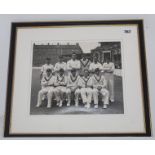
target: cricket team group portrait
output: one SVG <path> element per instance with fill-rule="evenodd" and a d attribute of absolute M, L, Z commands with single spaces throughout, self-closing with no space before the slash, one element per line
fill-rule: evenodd
<path fill-rule="evenodd" d="M 34 43 L 33 46 L 32 78 L 31 85 L 31 95 L 30 110 L 30 114 L 34 115 L 49 114 L 124 114 L 123 99 L 123 90 L 122 67 L 121 42 L 78 42 L 74 43 L 70 42 L 44 43 Z"/>

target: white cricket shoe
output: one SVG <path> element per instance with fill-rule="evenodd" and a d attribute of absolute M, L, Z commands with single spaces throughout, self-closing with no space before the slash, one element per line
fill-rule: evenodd
<path fill-rule="evenodd" d="M 94 108 L 97 109 L 98 107 L 98 105 L 95 105 Z"/>
<path fill-rule="evenodd" d="M 75 101 L 75 106 L 78 107 L 79 105 L 78 101 Z"/>
<path fill-rule="evenodd" d="M 70 105 L 70 101 L 67 102 L 67 107 L 71 106 Z"/>
<path fill-rule="evenodd" d="M 40 107 L 40 104 L 38 104 L 37 103 L 36 108 Z"/>
<path fill-rule="evenodd" d="M 107 104 L 103 105 L 103 109 L 107 109 L 107 105 L 105 105 Z"/>
<path fill-rule="evenodd" d="M 87 108 L 87 103 L 84 103 L 84 107 Z"/>
<path fill-rule="evenodd" d="M 59 104 L 59 107 L 62 107 L 62 101 L 63 103 L 62 99 Z"/>
<path fill-rule="evenodd" d="M 43 95 L 42 97 L 42 101 L 44 101 L 46 99 L 46 95 Z"/>
<path fill-rule="evenodd" d="M 51 105 L 47 105 L 47 108 L 51 108 Z"/>
<path fill-rule="evenodd" d="M 90 104 L 88 102 L 86 105 L 87 110 L 88 109 L 90 108 Z"/>
<path fill-rule="evenodd" d="M 110 99 L 110 102 L 113 103 L 114 101 L 114 99 Z"/>

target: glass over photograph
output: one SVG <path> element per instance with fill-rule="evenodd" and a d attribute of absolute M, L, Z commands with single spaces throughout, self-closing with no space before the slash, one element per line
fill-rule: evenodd
<path fill-rule="evenodd" d="M 26 137 L 89 137 L 100 137 L 104 136 L 108 137 L 117 136 L 151 136 L 148 88 L 147 87 L 147 78 L 144 41 L 143 24 L 143 20 L 135 20 L 131 21 L 126 20 L 124 21 L 93 21 L 57 22 L 13 23 L 11 37 L 7 97 L 5 129 L 5 137 Z"/>
<path fill-rule="evenodd" d="M 54 42 L 50 41 L 46 43 L 37 42 L 33 43 L 32 75 L 31 88 L 30 115 L 46 115 L 77 114 L 124 114 L 123 99 L 123 91 L 122 68 L 121 43 L 120 41 L 108 42 L 88 42 L 84 42 L 79 41 L 75 42 L 71 41 L 65 42 Z"/>

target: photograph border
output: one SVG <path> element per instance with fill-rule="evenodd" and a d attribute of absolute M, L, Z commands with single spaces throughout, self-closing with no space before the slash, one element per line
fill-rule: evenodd
<path fill-rule="evenodd" d="M 5 122 L 4 137 L 129 137 L 127 136 L 136 137 L 147 137 L 151 136 L 151 126 L 150 105 L 149 100 L 148 83 L 147 72 L 146 59 L 145 46 L 144 35 L 143 24 L 143 20 L 111 20 L 109 21 L 70 21 L 48 22 L 19 22 L 12 23 L 11 29 L 10 48 L 9 59 L 7 85 L 6 103 Z M 107 133 L 109 134 L 104 133 L 86 134 L 87 133 L 73 134 L 42 134 L 34 134 L 36 133 L 28 134 L 24 133 L 20 134 L 12 134 L 10 133 L 11 115 L 12 97 L 13 93 L 14 79 L 15 64 L 16 46 L 17 29 L 20 28 L 26 27 L 27 28 L 32 27 L 30 28 L 40 27 L 69 26 L 84 26 L 97 25 L 116 25 L 137 25 L 138 31 L 139 48 L 140 60 L 140 67 L 141 77 L 142 91 L 143 103 L 145 122 L 145 133 Z"/>

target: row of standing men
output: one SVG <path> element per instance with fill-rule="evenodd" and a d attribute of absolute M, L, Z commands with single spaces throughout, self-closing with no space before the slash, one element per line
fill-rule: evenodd
<path fill-rule="evenodd" d="M 38 101 L 36 107 L 38 107 L 41 105 L 42 99 L 45 95 L 47 95 L 48 101 L 47 107 L 51 109 L 53 94 L 56 98 L 57 104 L 60 108 L 63 104 L 64 94 L 67 98 L 67 106 L 70 106 L 71 100 L 71 94 L 74 94 L 75 102 L 75 106 L 78 106 L 79 96 L 81 96 L 83 103 L 88 109 L 93 98 L 94 102 L 94 107 L 98 109 L 98 100 L 99 96 L 101 96 L 103 104 L 103 108 L 107 108 L 109 101 L 114 102 L 114 75 L 113 77 L 115 67 L 113 63 L 108 59 L 107 60 L 103 65 L 98 62 L 98 58 L 96 57 L 95 56 L 93 62 L 90 62 L 84 55 L 81 60 L 77 60 L 76 58 L 76 54 L 74 52 L 71 59 L 67 63 L 63 62 L 62 56 L 59 56 L 59 62 L 54 65 L 56 66 L 53 66 L 50 62 L 50 58 L 47 58 L 47 60 L 46 64 L 42 66 L 41 73 L 41 87 L 42 87 L 38 94 Z M 52 74 L 54 73 L 55 75 Z"/>

